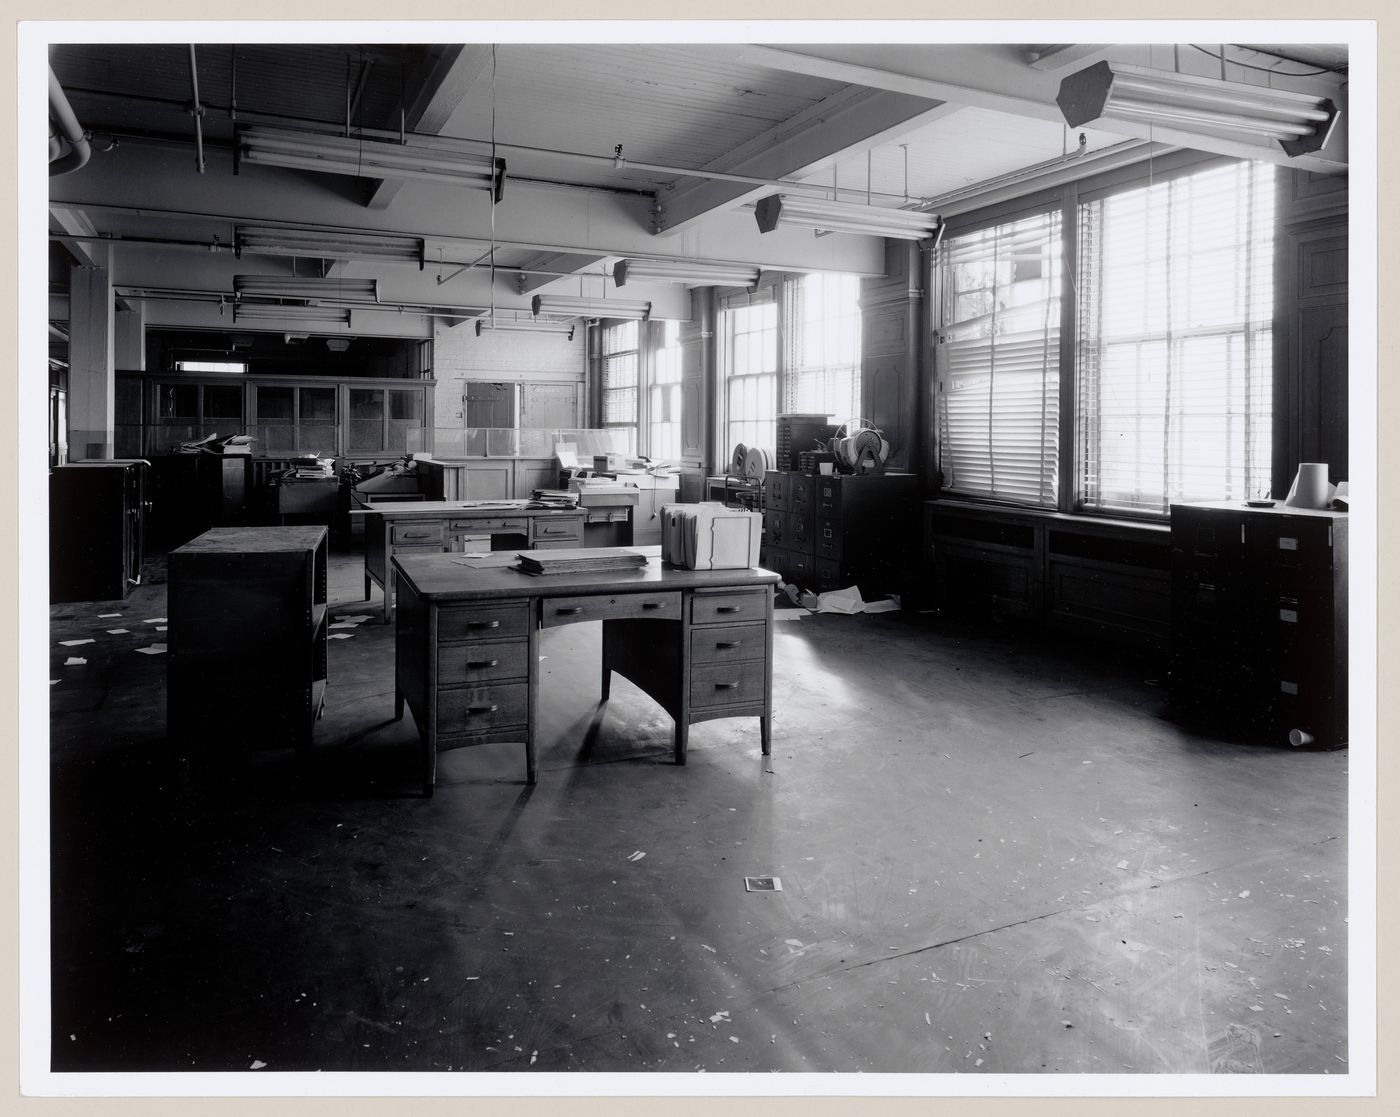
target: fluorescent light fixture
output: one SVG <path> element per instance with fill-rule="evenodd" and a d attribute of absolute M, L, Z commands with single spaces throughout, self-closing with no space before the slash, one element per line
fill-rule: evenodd
<path fill-rule="evenodd" d="M 1194 131 L 1247 141 L 1253 139 L 1275 142 L 1290 157 L 1316 151 L 1325 145 L 1340 114 L 1334 104 L 1325 97 L 1212 78 L 1101 62 L 1063 78 L 1056 100 L 1068 125 L 1075 127 L 1102 119 L 1154 124 L 1189 132 Z"/>
<path fill-rule="evenodd" d="M 505 177 L 505 161 L 435 145 L 276 129 L 258 126 L 241 129 L 238 138 L 238 160 L 243 162 L 367 178 L 404 179 L 490 188 L 495 202 L 501 201 Z"/>
<path fill-rule="evenodd" d="M 755 208 L 757 222 L 761 233 L 772 232 L 779 224 L 810 228 L 820 231 L 880 236 L 898 239 L 921 240 L 933 235 L 941 223 L 938 215 L 924 212 L 837 202 L 791 194 L 774 194 L 757 201 Z"/>
<path fill-rule="evenodd" d="M 548 295 L 535 295 L 532 300 L 532 313 L 536 316 L 543 314 L 553 314 L 568 317 L 590 317 L 644 320 L 650 317 L 651 302 L 647 301 Z"/>
<path fill-rule="evenodd" d="M 756 266 L 729 265 L 688 261 L 668 261 L 623 259 L 615 265 L 613 274 L 616 287 L 623 287 L 629 280 L 675 284 L 755 287 L 761 270 Z"/>
<path fill-rule="evenodd" d="M 288 299 L 319 300 L 353 300 L 379 302 L 378 281 L 374 279 L 307 278 L 245 275 L 234 275 L 233 288 L 236 296 L 250 295 Z"/>
<path fill-rule="evenodd" d="M 393 260 L 417 263 L 421 271 L 425 262 L 425 242 L 422 238 L 289 228 L 239 226 L 235 230 L 234 247 L 235 255 L 241 258 L 244 251 L 265 255 L 341 259 Z"/>
<path fill-rule="evenodd" d="M 557 322 L 522 320 L 506 320 L 494 321 L 483 318 L 477 318 L 474 328 L 477 337 L 484 332 L 498 331 L 536 333 L 550 333 L 567 335 L 567 340 L 573 340 L 575 327 L 571 322 Z"/>
<path fill-rule="evenodd" d="M 319 306 L 264 304 L 251 304 L 235 302 L 233 312 L 234 321 L 246 320 L 307 321 L 336 323 L 349 326 L 351 310 Z"/>

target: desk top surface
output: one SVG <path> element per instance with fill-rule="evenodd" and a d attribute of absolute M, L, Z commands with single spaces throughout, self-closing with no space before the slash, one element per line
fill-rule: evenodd
<path fill-rule="evenodd" d="M 648 564 L 641 569 L 577 574 L 528 575 L 507 566 L 469 567 L 461 561 L 465 556 L 452 554 L 396 555 L 392 560 L 400 578 L 405 579 L 420 596 L 439 603 L 465 600 L 699 589 L 746 588 L 777 584 L 779 574 L 760 568 L 712 570 L 689 570 L 664 565 L 655 546 L 634 549 L 648 554 Z"/>
<path fill-rule="evenodd" d="M 384 504 L 371 504 L 361 508 L 351 510 L 352 514 L 361 515 L 378 514 L 388 519 L 457 516 L 542 516 L 581 515 L 582 508 L 528 508 L 525 500 L 449 501 L 416 500 L 412 501 L 395 501 Z"/>
<path fill-rule="evenodd" d="M 243 554 L 307 551 L 316 548 L 327 535 L 327 527 L 317 526 L 274 527 L 270 526 L 238 527 L 234 526 L 214 527 L 169 553 L 173 556 L 208 554 Z"/>

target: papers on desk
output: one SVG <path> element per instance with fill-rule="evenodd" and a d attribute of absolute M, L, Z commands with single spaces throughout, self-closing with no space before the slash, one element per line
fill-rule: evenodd
<path fill-rule="evenodd" d="M 561 548 L 520 552 L 518 568 L 524 573 L 536 575 L 619 571 L 639 569 L 646 566 L 647 558 L 645 554 L 620 548 Z"/>

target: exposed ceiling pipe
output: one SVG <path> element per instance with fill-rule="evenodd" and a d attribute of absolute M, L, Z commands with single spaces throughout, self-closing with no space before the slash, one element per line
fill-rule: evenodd
<path fill-rule="evenodd" d="M 49 175 L 55 177 L 81 168 L 90 160 L 91 148 L 87 137 L 79 123 L 56 76 L 50 66 L 49 73 L 49 107 L 51 123 L 57 128 L 57 135 L 67 142 L 70 149 L 67 153 L 54 158 L 53 153 L 53 144 L 50 145 Z"/>
<path fill-rule="evenodd" d="M 195 123 L 196 157 L 196 165 L 198 173 L 204 173 L 205 163 L 202 130 L 202 118 L 205 111 L 201 103 L 198 83 L 196 49 L 194 44 L 189 44 L 189 56 L 192 105 L 190 110 Z"/>

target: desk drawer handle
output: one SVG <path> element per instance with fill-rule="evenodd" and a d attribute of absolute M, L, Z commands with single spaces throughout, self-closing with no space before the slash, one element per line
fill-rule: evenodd
<path fill-rule="evenodd" d="M 483 669 L 495 667 L 499 664 L 499 659 L 493 659 L 481 661 L 468 661 L 467 666 L 473 669 Z"/>
<path fill-rule="evenodd" d="M 732 605 L 726 605 L 716 607 L 716 612 L 725 614 L 741 612 L 741 607 Z"/>
<path fill-rule="evenodd" d="M 498 709 L 498 704 L 493 704 L 488 706 L 478 706 L 468 707 L 467 713 L 470 715 L 495 713 Z"/>
<path fill-rule="evenodd" d="M 739 647 L 742 645 L 742 641 L 736 640 L 731 641 L 718 641 L 714 644 L 716 649 L 730 649 Z"/>
<path fill-rule="evenodd" d="M 408 539 L 423 538 L 430 538 L 434 533 L 425 531 L 417 532 L 408 531 L 404 533 L 404 538 Z"/>
<path fill-rule="evenodd" d="M 467 627 L 475 629 L 491 629 L 498 628 L 500 624 L 500 620 L 482 621 L 469 621 Z"/>
<path fill-rule="evenodd" d="M 584 611 L 582 607 L 568 607 L 566 608 L 556 608 L 556 615 L 576 615 Z"/>
<path fill-rule="evenodd" d="M 739 682 L 727 682 L 725 683 L 717 683 L 713 685 L 716 690 L 730 690 L 739 688 Z"/>
<path fill-rule="evenodd" d="M 645 602 L 641 604 L 643 609 L 656 609 L 665 608 L 665 603 L 663 602 Z"/>

